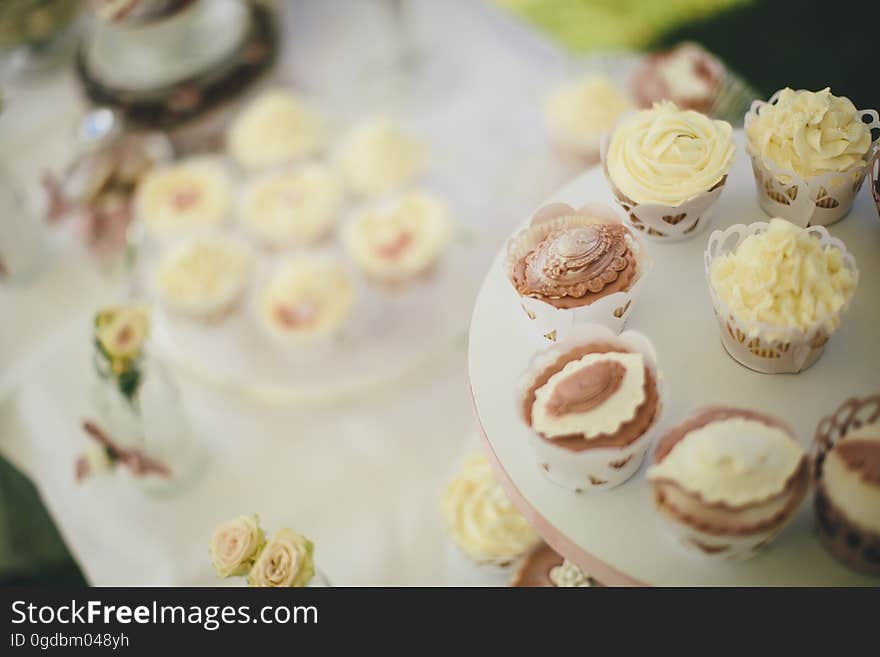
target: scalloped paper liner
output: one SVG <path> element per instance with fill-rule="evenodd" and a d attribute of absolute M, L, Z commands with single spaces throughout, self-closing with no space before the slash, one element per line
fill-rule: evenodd
<path fill-rule="evenodd" d="M 782 217 L 802 227 L 813 225 L 827 226 L 843 219 L 850 211 L 855 197 L 862 185 L 869 167 L 869 162 L 877 150 L 880 137 L 873 140 L 863 163 L 852 167 L 844 172 L 832 172 L 805 178 L 765 160 L 755 152 L 748 137 L 748 127 L 758 116 L 762 108 L 777 103 L 781 90 L 773 94 L 768 101 L 754 100 L 745 117 L 746 137 L 746 150 L 752 162 L 760 207 L 771 217 Z M 880 119 L 876 110 L 858 110 L 859 119 L 871 119 L 864 124 L 872 130 L 880 130 Z"/>
<path fill-rule="evenodd" d="M 838 560 L 857 571 L 880 576 L 880 534 L 860 527 L 847 519 L 844 512 L 829 500 L 822 486 L 822 469 L 825 458 L 834 445 L 852 429 L 880 422 L 880 394 L 859 399 L 853 398 L 846 401 L 831 415 L 823 418 L 817 427 L 813 445 L 813 480 L 815 487 L 814 508 L 820 539 L 826 549 Z"/>
<path fill-rule="evenodd" d="M 626 290 L 604 296 L 587 305 L 571 308 L 558 308 L 547 302 L 536 298 L 520 296 L 514 291 L 522 309 L 522 316 L 529 330 L 551 342 L 564 341 L 582 325 L 592 323 L 602 324 L 618 334 L 623 330 L 634 301 L 640 293 L 646 276 L 653 264 L 637 235 L 631 234 L 639 269 L 635 282 Z M 559 227 L 579 225 L 578 220 L 570 221 L 565 219 L 578 213 L 601 219 L 609 223 L 622 223 L 616 212 L 604 204 L 587 204 L 576 210 L 567 204 L 555 203 L 541 207 L 533 216 L 528 227 L 514 236 L 508 243 L 508 251 L 505 269 L 508 279 L 512 281 L 512 271 L 515 264 L 533 250 L 550 231 Z M 538 225 L 544 230 L 533 230 Z"/>
<path fill-rule="evenodd" d="M 749 369 L 768 374 L 796 373 L 807 369 L 819 359 L 831 335 L 826 328 L 828 321 L 839 320 L 848 307 L 851 296 L 837 313 L 827 316 L 806 331 L 798 328 L 784 329 L 761 324 L 752 324 L 740 321 L 716 293 L 711 283 L 710 269 L 712 261 L 719 255 L 735 251 L 746 237 L 762 232 L 770 225 L 765 222 L 759 222 L 748 225 L 736 224 L 723 231 L 715 231 L 711 234 L 704 254 L 705 274 L 716 316 L 720 327 L 723 346 L 732 358 Z M 856 290 L 859 275 L 854 258 L 839 239 L 831 237 L 825 228 L 817 226 L 806 229 L 818 237 L 823 245 L 830 245 L 843 252 L 845 265 L 852 271 Z"/>
<path fill-rule="evenodd" d="M 658 394 L 658 406 L 653 422 L 641 437 L 624 447 L 597 448 L 576 452 L 559 447 L 543 439 L 530 429 L 529 442 L 533 450 L 539 469 L 548 480 L 562 487 L 577 493 L 592 490 L 611 489 L 624 483 L 636 473 L 657 433 L 667 397 L 664 381 L 656 363 L 656 353 L 652 344 L 643 334 L 630 330 L 617 335 L 608 327 L 598 324 L 580 325 L 577 331 L 566 340 L 535 354 L 531 360 L 519 387 L 516 401 L 518 409 L 522 406 L 523 397 L 534 380 L 567 351 L 586 343 L 599 342 L 617 344 L 629 351 L 641 353 L 648 367 L 655 377 Z"/>
<path fill-rule="evenodd" d="M 622 193 L 613 182 L 607 167 L 607 152 L 610 142 L 610 134 L 602 138 L 600 151 L 603 171 L 610 189 L 627 216 L 627 224 L 639 231 L 649 239 L 668 242 L 682 241 L 694 237 L 704 230 L 710 222 L 711 208 L 718 199 L 727 180 L 727 174 L 710 189 L 676 206 L 644 203 L 637 203 Z"/>
<path fill-rule="evenodd" d="M 878 148 L 868 166 L 870 179 L 871 191 L 878 213 L 878 217 L 880 217 L 880 148 Z"/>

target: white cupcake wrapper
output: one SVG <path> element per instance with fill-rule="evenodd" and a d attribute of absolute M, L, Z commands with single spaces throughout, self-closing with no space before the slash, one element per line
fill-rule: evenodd
<path fill-rule="evenodd" d="M 607 163 L 607 153 L 610 142 L 610 134 L 603 137 L 600 150 L 603 170 L 607 182 L 616 199 L 627 215 L 627 223 L 650 239 L 655 241 L 672 242 L 689 239 L 701 233 L 710 222 L 711 208 L 718 199 L 727 180 L 727 174 L 710 189 L 686 201 L 675 206 L 645 203 L 638 203 L 630 199 L 617 188 L 608 172 Z"/>
<path fill-rule="evenodd" d="M 746 150 L 751 159 L 760 206 L 770 217 L 781 217 L 802 227 L 813 225 L 828 226 L 844 218 L 850 211 L 853 201 L 867 174 L 871 158 L 877 150 L 880 141 L 880 136 L 872 141 L 865 162 L 844 172 L 831 172 L 805 178 L 789 170 L 779 167 L 759 156 L 747 138 Z M 749 126 L 758 116 L 764 107 L 775 104 L 781 91 L 776 91 L 768 101 L 754 100 L 745 117 L 746 135 Z M 859 117 L 870 130 L 880 130 L 880 117 L 876 110 L 858 110 Z"/>
<path fill-rule="evenodd" d="M 716 316 L 720 326 L 722 343 L 729 354 L 742 365 L 756 371 L 770 374 L 799 372 L 808 368 L 819 359 L 831 334 L 827 327 L 829 323 L 837 322 L 848 307 L 850 298 L 839 311 L 824 317 L 807 330 L 796 328 L 782 328 L 763 324 L 740 321 L 716 293 L 711 283 L 710 267 L 716 257 L 736 250 L 748 236 L 764 232 L 770 225 L 764 221 L 748 225 L 738 224 L 721 231 L 714 231 L 710 236 L 704 255 L 705 274 Z M 855 260 L 841 240 L 832 237 L 823 226 L 815 226 L 806 230 L 818 238 L 822 246 L 832 246 L 842 252 L 844 263 L 852 271 L 856 288 L 859 275 Z"/>
<path fill-rule="evenodd" d="M 632 234 L 639 269 L 635 282 L 626 290 L 604 296 L 587 305 L 571 308 L 558 308 L 543 300 L 516 295 L 523 310 L 522 316 L 529 330 L 551 342 L 564 341 L 584 324 L 599 323 L 619 334 L 623 329 L 634 301 L 640 293 L 646 276 L 653 264 L 639 236 Z M 614 210 L 603 204 L 588 204 L 577 210 L 563 203 L 554 203 L 542 207 L 533 216 L 528 227 L 509 241 L 506 269 L 509 280 L 514 266 L 540 243 L 548 233 L 557 228 L 580 225 L 579 221 L 571 216 L 577 214 L 601 219 L 608 223 L 622 223 Z"/>
<path fill-rule="evenodd" d="M 617 336 L 609 327 L 598 324 L 590 324 L 577 327 L 577 331 L 567 339 L 533 356 L 518 388 L 517 408 L 521 409 L 524 396 L 536 378 L 565 353 L 579 346 L 594 342 L 612 343 L 633 352 L 642 354 L 650 371 L 654 374 L 658 393 L 658 407 L 653 421 L 643 435 L 633 442 L 623 447 L 594 448 L 576 452 L 559 447 L 531 432 L 530 442 L 539 468 L 546 478 L 557 485 L 575 492 L 609 489 L 623 484 L 639 469 L 647 451 L 656 436 L 667 397 L 665 384 L 656 362 L 656 353 L 652 343 L 641 333 L 634 331 L 626 331 Z"/>

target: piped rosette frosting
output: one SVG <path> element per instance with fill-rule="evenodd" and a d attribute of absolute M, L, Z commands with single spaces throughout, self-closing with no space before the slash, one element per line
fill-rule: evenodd
<path fill-rule="evenodd" d="M 329 336 L 339 331 L 351 316 L 355 300 L 355 288 L 351 276 L 344 267 L 329 256 L 314 255 L 310 256 L 303 255 L 294 257 L 283 263 L 258 294 L 256 310 L 259 322 L 270 335 L 282 342 L 294 344 Z"/>
<path fill-rule="evenodd" d="M 510 587 L 585 587 L 602 586 L 589 575 L 585 573 L 576 565 L 562 556 L 545 543 L 541 543 L 522 561 L 510 583 Z"/>
<path fill-rule="evenodd" d="M 581 338 L 568 340 L 537 356 L 525 377 L 521 402 L 521 414 L 534 435 L 533 443 L 540 467 L 550 479 L 577 491 L 594 487 L 607 488 L 620 484 L 636 470 L 643 457 L 662 410 L 662 395 L 652 347 L 644 337 L 631 331 L 616 337 L 608 328 L 598 325 L 587 325 L 580 332 Z"/>
<path fill-rule="evenodd" d="M 782 422 L 770 416 L 750 410 L 718 406 L 703 409 L 668 431 L 658 444 L 654 462 L 647 474 L 658 510 L 678 538 L 688 547 L 713 556 L 747 558 L 772 540 L 792 517 L 805 496 L 809 486 L 809 460 L 790 429 Z"/>
<path fill-rule="evenodd" d="M 874 575 L 880 575 L 880 394 L 868 398 L 847 400 L 833 415 L 825 418 L 820 422 L 816 435 L 816 455 L 814 473 L 816 486 L 815 509 L 821 540 L 830 553 L 844 563 L 857 570 Z"/>
<path fill-rule="evenodd" d="M 618 329 L 622 327 L 623 314 L 628 310 L 633 290 L 647 267 L 648 262 L 640 242 L 609 207 L 596 204 L 576 210 L 565 204 L 551 204 L 538 211 L 528 227 L 512 238 L 508 245 L 506 271 L 529 317 L 541 315 L 541 331 L 547 334 L 546 319 L 551 322 L 550 330 L 558 331 L 576 318 L 553 318 L 554 311 L 575 311 L 580 321 L 600 321 Z M 614 295 L 618 295 L 608 303 L 598 304 L 594 313 L 586 308 Z"/>

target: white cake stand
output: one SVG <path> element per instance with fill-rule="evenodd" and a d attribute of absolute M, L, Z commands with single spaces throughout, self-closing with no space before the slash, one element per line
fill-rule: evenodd
<path fill-rule="evenodd" d="M 553 548 L 608 585 L 738 586 L 831 585 L 879 585 L 880 581 L 847 569 L 826 553 L 816 536 L 811 500 L 804 504 L 794 521 L 767 550 L 748 561 L 725 561 L 690 553 L 666 535 L 656 519 L 643 467 L 627 483 L 610 491 L 576 494 L 555 485 L 541 475 L 528 444 L 528 430 L 516 408 L 516 389 L 531 353 L 544 346 L 542 337 L 532 335 L 525 316 L 503 272 L 503 249 L 486 277 L 476 303 L 470 328 L 469 369 L 474 405 L 495 468 L 511 499 Z M 627 327 L 643 332 L 653 340 L 671 394 L 662 425 L 675 423 L 697 406 L 718 401 L 777 414 L 792 425 L 805 448 L 811 444 L 817 422 L 847 398 L 880 392 L 880 344 L 877 337 L 880 318 L 880 227 L 869 193 L 862 189 L 849 216 L 829 229 L 854 253 L 862 274 L 859 287 L 842 325 L 815 366 L 797 375 L 767 375 L 750 371 L 732 360 L 722 348 L 704 274 L 703 254 L 709 231 L 733 224 L 767 220 L 759 205 L 741 131 L 737 135 L 738 153 L 726 187 L 715 209 L 710 228 L 692 239 L 674 244 L 648 242 L 655 265 L 641 297 L 633 305 Z M 614 202 L 600 169 L 593 167 L 551 198 L 577 207 L 587 202 Z"/>

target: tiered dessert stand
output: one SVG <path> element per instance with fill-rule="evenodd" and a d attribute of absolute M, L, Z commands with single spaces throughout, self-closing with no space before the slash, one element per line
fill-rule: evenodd
<path fill-rule="evenodd" d="M 879 581 L 847 569 L 825 552 L 816 535 L 811 497 L 773 545 L 750 560 L 729 561 L 688 552 L 663 533 L 643 473 L 653 454 L 627 483 L 610 491 L 573 493 L 545 480 L 534 459 L 517 405 L 520 379 L 533 352 L 545 346 L 547 341 L 527 325 L 528 321 L 504 272 L 504 248 L 485 278 L 472 316 L 469 349 L 469 372 L 475 409 L 492 462 L 511 499 L 553 548 L 607 585 L 736 586 L 878 585 Z M 859 287 L 841 327 L 816 365 L 796 375 L 770 375 L 753 372 L 736 363 L 723 349 L 704 274 L 703 254 L 710 230 L 767 219 L 757 202 L 750 164 L 740 131 L 736 136 L 738 150 L 734 165 L 708 228 L 691 239 L 675 243 L 647 242 L 654 266 L 640 296 L 630 310 L 627 328 L 643 332 L 654 342 L 669 394 L 661 429 L 677 422 L 696 406 L 719 402 L 774 413 L 789 422 L 808 451 L 818 422 L 847 398 L 880 392 L 880 363 L 877 336 L 880 314 L 880 227 L 869 191 L 861 190 L 850 215 L 828 229 L 854 253 L 861 272 Z M 578 207 L 588 202 L 615 204 L 599 167 L 593 167 L 549 199 Z"/>

